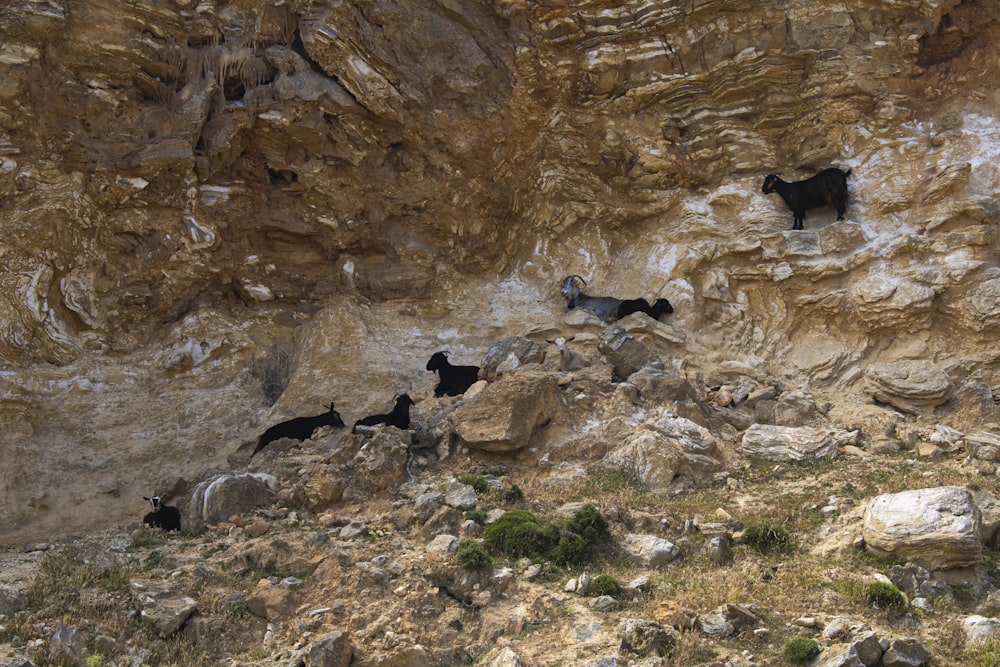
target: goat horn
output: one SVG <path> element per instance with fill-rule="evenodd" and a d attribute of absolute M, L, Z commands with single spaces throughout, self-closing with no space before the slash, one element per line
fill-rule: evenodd
<path fill-rule="evenodd" d="M 574 277 L 580 280 L 583 285 L 586 286 L 587 282 L 580 276 L 576 274 L 573 274 L 569 277 L 573 278 Z"/>

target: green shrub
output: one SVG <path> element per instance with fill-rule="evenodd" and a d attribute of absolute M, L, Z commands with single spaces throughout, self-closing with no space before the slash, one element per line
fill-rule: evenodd
<path fill-rule="evenodd" d="M 465 517 L 467 520 L 471 520 L 481 525 L 484 524 L 488 514 L 485 510 L 470 510 L 465 512 Z"/>
<path fill-rule="evenodd" d="M 744 531 L 743 538 L 743 543 L 752 547 L 762 554 L 775 550 L 786 549 L 790 544 L 790 537 L 786 529 L 780 525 L 773 525 L 766 520 L 749 524 Z"/>
<path fill-rule="evenodd" d="M 490 488 L 489 484 L 484 476 L 476 474 L 464 474 L 457 477 L 456 480 L 461 483 L 470 486 L 475 490 L 477 494 L 485 494 L 489 492 Z"/>
<path fill-rule="evenodd" d="M 797 637 L 787 641 L 784 645 L 782 651 L 782 655 L 791 662 L 797 664 L 804 664 L 820 654 L 821 649 L 817 641 L 811 638 Z"/>
<path fill-rule="evenodd" d="M 545 558 L 562 567 L 574 567 L 593 561 L 600 552 L 600 547 L 613 541 L 607 521 L 593 505 L 588 504 L 577 510 L 569 520 L 555 521 L 542 527 L 535 515 L 525 510 L 514 510 L 506 513 L 495 523 L 484 530 L 484 536 L 487 547 L 512 558 Z"/>
<path fill-rule="evenodd" d="M 902 608 L 906 606 L 906 598 L 902 591 L 894 585 L 879 581 L 869 582 L 866 588 L 866 599 L 868 604 L 878 609 Z"/>
<path fill-rule="evenodd" d="M 608 595 L 614 597 L 621 593 L 621 588 L 616 580 L 612 576 L 605 574 L 600 574 L 593 578 L 588 589 L 588 594 L 594 597 L 598 597 L 604 595 Z"/>
<path fill-rule="evenodd" d="M 612 538 L 609 526 L 607 521 L 594 505 L 588 503 L 576 511 L 565 527 L 569 530 L 579 535 L 589 544 L 597 546 L 609 543 Z"/>
<path fill-rule="evenodd" d="M 526 557 L 533 558 L 544 556 L 554 545 L 551 532 L 544 530 L 533 513 L 526 510 L 514 510 L 504 514 L 495 522 L 484 530 L 484 537 L 487 547 L 514 558 Z"/>
<path fill-rule="evenodd" d="M 511 486 L 500 491 L 499 494 L 500 502 L 507 504 L 511 504 L 519 502 L 524 499 L 524 491 L 516 484 L 512 484 Z"/>
<path fill-rule="evenodd" d="M 465 569 L 486 570 L 492 567 L 492 558 L 478 541 L 469 539 L 460 542 L 456 552 L 456 559 L 458 564 Z"/>

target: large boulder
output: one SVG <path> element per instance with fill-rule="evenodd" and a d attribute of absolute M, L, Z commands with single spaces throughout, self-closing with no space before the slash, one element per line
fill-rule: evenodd
<path fill-rule="evenodd" d="M 925 361 L 907 360 L 872 366 L 866 370 L 866 391 L 876 400 L 890 405 L 904 412 L 912 414 L 921 414 L 947 401 L 951 396 L 953 387 L 945 372 L 933 364 Z"/>
<path fill-rule="evenodd" d="M 870 501 L 864 513 L 862 534 L 866 549 L 877 556 L 913 562 L 932 571 L 977 565 L 983 562 L 980 513 L 969 490 L 959 487 L 937 487 L 877 496 Z"/>
<path fill-rule="evenodd" d="M 559 408 L 559 390 L 556 377 L 550 373 L 532 369 L 523 369 L 516 373 L 505 375 L 459 405 L 448 417 L 450 429 L 460 442 L 472 449 L 495 452 L 514 452 L 527 445 L 534 433 L 543 425 L 549 421 Z"/>
<path fill-rule="evenodd" d="M 747 456 L 760 458 L 771 461 L 782 461 L 803 463 L 833 458 L 838 448 L 850 444 L 856 444 L 858 440 L 858 432 L 832 428 L 792 427 L 758 424 L 754 424 L 744 432 L 741 442 L 742 452 Z"/>
<path fill-rule="evenodd" d="M 246 512 L 269 505 L 273 502 L 278 482 L 273 476 L 257 473 L 252 474 L 222 474 L 200 483 L 196 486 L 191 499 L 192 526 L 198 528 L 207 524 L 215 524 L 229 519 L 232 515 Z"/>
<path fill-rule="evenodd" d="M 480 378 L 493 382 L 501 376 L 528 364 L 539 364 L 544 362 L 546 354 L 543 346 L 529 339 L 517 336 L 511 336 L 492 345 L 484 357 L 481 367 Z"/>
<path fill-rule="evenodd" d="M 715 437 L 706 429 L 687 419 L 665 415 L 645 423 L 639 429 L 628 435 L 623 443 L 608 454 L 603 460 L 605 464 L 628 470 L 636 475 L 644 486 L 655 492 L 665 492 L 677 475 L 686 475 L 697 483 L 703 483 L 722 467 L 721 457 Z"/>

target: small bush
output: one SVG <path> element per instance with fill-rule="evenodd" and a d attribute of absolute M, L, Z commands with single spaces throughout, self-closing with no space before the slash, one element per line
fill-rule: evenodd
<path fill-rule="evenodd" d="M 743 542 L 763 554 L 774 550 L 785 549 L 790 545 L 790 537 L 787 530 L 782 525 L 773 525 L 766 520 L 749 524 L 744 531 Z"/>
<path fill-rule="evenodd" d="M 877 609 L 881 609 L 902 608 L 906 606 L 906 598 L 902 591 L 892 584 L 888 584 L 880 581 L 869 582 L 866 588 L 866 599 L 869 605 Z"/>
<path fill-rule="evenodd" d="M 576 511 L 566 526 L 567 529 L 579 535 L 588 543 L 596 546 L 609 543 L 612 538 L 608 522 L 602 514 L 598 511 L 594 505 L 588 503 Z"/>
<path fill-rule="evenodd" d="M 487 511 L 481 510 L 470 510 L 465 512 L 465 519 L 473 521 L 480 525 L 484 524 L 488 515 Z"/>
<path fill-rule="evenodd" d="M 490 488 L 489 484 L 484 476 L 476 474 L 464 474 L 457 477 L 456 480 L 461 483 L 470 486 L 475 490 L 477 494 L 485 494 L 489 492 Z"/>
<path fill-rule="evenodd" d="M 617 581 L 612 576 L 605 574 L 600 574 L 591 580 L 588 590 L 588 594 L 594 597 L 606 595 L 614 597 L 621 593 L 621 588 Z"/>
<path fill-rule="evenodd" d="M 526 510 L 514 510 L 506 513 L 484 530 L 484 538 L 488 547 L 515 559 L 523 557 L 536 558 L 545 555 L 554 545 L 551 533 L 544 530 L 533 513 Z"/>
<path fill-rule="evenodd" d="M 555 521 L 542 527 L 535 515 L 525 510 L 515 510 L 508 512 L 492 525 L 483 530 L 487 547 L 513 558 L 527 557 L 532 558 L 547 558 L 560 567 L 574 567 L 593 561 L 600 552 L 600 547 L 613 540 L 606 520 L 594 506 L 588 504 L 577 510 L 569 520 Z"/>
<path fill-rule="evenodd" d="M 465 569 L 486 570 L 492 567 L 492 558 L 478 541 L 474 540 L 464 540 L 460 542 L 456 552 L 456 559 L 458 564 Z"/>
<path fill-rule="evenodd" d="M 784 645 L 782 651 L 782 655 L 791 662 L 797 664 L 804 664 L 820 654 L 821 649 L 817 641 L 811 638 L 797 637 L 787 641 Z"/>
<path fill-rule="evenodd" d="M 500 491 L 499 494 L 500 502 L 507 504 L 513 504 L 522 501 L 524 498 L 524 491 L 516 484 L 512 484 L 511 486 Z"/>

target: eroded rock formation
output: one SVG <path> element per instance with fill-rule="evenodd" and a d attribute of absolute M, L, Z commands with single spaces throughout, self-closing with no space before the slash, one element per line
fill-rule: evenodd
<path fill-rule="evenodd" d="M 572 329 L 597 334 L 593 323 L 564 321 L 557 281 L 577 272 L 600 292 L 625 298 L 667 296 L 676 307 L 670 326 L 642 340 L 657 357 L 710 377 L 723 362 L 812 383 L 817 390 L 864 396 L 862 378 L 884 378 L 870 370 L 917 362 L 939 370 L 948 391 L 921 398 L 913 410 L 951 415 L 961 431 L 999 420 L 994 402 L 1000 273 L 996 269 L 1000 130 L 996 119 L 999 20 L 988 2 L 677 2 L 470 3 L 292 0 L 284 2 L 33 0 L 0 11 L 0 364 L 0 411 L 6 431 L 0 521 L 7 528 L 55 529 L 71 507 L 83 526 L 128 518 L 142 493 L 186 492 L 268 423 L 336 401 L 347 420 L 369 413 L 402 390 L 422 397 L 433 384 L 422 363 L 444 346 L 467 358 L 479 357 L 500 338 Z M 788 210 L 759 193 L 763 175 L 774 170 L 798 179 L 830 164 L 852 169 L 847 220 L 835 223 L 831 211 L 811 212 L 803 232 L 791 232 Z"/>

